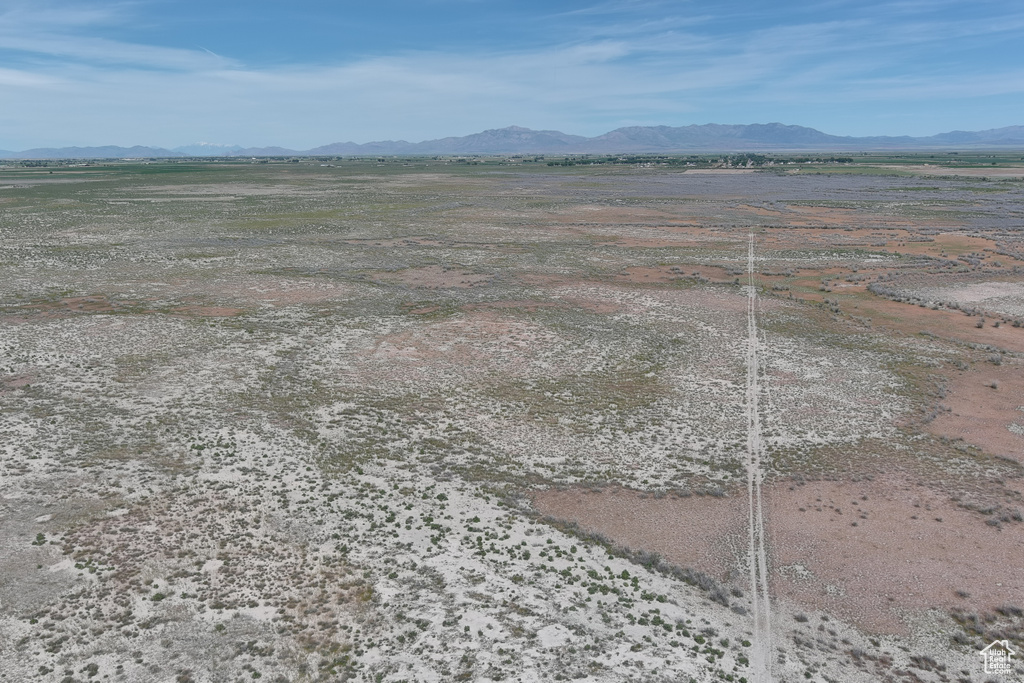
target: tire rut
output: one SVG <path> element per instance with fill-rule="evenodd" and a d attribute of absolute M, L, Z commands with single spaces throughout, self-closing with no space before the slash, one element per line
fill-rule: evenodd
<path fill-rule="evenodd" d="M 755 240 L 752 232 L 749 237 L 748 252 L 747 314 L 748 330 L 746 358 L 747 474 L 748 504 L 748 560 L 754 624 L 751 663 L 751 680 L 755 682 L 771 682 L 771 610 L 767 568 L 767 559 L 762 492 L 762 469 L 763 447 L 759 404 L 760 346 L 756 315 L 757 299 L 754 270 L 755 256 Z"/>

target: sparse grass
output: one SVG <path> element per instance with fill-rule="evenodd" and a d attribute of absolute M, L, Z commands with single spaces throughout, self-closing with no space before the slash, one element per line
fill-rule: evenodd
<path fill-rule="evenodd" d="M 930 362 L 1011 362 L 1014 352 L 971 348 L 936 333 L 906 338 L 860 320 L 879 274 L 895 289 L 936 268 L 939 250 L 973 279 L 1019 280 L 1012 256 L 983 250 L 1021 251 L 1021 237 L 1002 215 L 1020 202 L 1020 182 L 933 178 L 920 186 L 879 165 L 919 165 L 921 158 L 872 157 L 857 166 L 801 164 L 800 175 L 688 176 L 680 166 L 571 166 L 435 159 L 248 164 L 236 161 L 111 163 L 86 168 L 0 169 L 4 218 L 0 228 L 0 453 L 4 500 L 17 501 L 1 540 L 12 542 L 11 583 L 25 593 L 0 602 L 0 626 L 22 635 L 0 669 L 57 676 L 65 657 L 77 660 L 75 674 L 128 680 L 230 678 L 478 679 L 522 673 L 540 680 L 584 673 L 613 680 L 680 678 L 737 680 L 747 662 L 747 599 L 712 577 L 558 523 L 538 524 L 519 496 L 532 487 L 623 485 L 660 495 L 673 489 L 723 495 L 742 479 L 744 425 L 738 390 L 743 381 L 745 239 L 749 228 L 759 234 L 770 470 L 773 479 L 861 474 L 884 460 L 957 496 L 967 479 L 1000 495 L 964 497 L 963 507 L 1008 529 L 1020 521 L 1006 483 L 1020 477 L 1019 467 L 963 443 L 922 436 L 919 428 L 941 400 Z M 800 647 L 807 664 L 789 658 L 788 675 L 845 669 Z M 878 235 L 850 235 L 844 220 L 871 226 Z M 771 223 L 751 210 L 770 203 Z M 101 649 L 124 663 L 118 673 Z M 1008 608 L 997 624 L 1020 617 Z"/>

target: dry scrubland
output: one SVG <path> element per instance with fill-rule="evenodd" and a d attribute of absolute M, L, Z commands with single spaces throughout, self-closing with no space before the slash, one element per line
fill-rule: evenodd
<path fill-rule="evenodd" d="M 913 170 L 711 173 L 649 168 L 562 168 L 368 161 L 336 163 L 180 163 L 0 169 L 0 681 L 450 681 L 455 680 L 752 681 L 753 622 L 747 550 L 747 245 L 753 232 L 771 635 L 765 643 L 778 681 L 982 681 L 978 649 L 999 636 L 1024 649 L 1024 524 L 1021 517 L 1024 438 L 1024 186 L 1017 177 L 916 177 Z"/>

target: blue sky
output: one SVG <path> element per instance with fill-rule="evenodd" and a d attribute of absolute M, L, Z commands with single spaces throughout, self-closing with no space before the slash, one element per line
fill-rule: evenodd
<path fill-rule="evenodd" d="M 225 144 L 276 145 L 300 149 L 338 141 L 421 140 L 514 125 L 593 136 L 621 126 L 784 122 L 844 135 L 922 135 L 1024 124 L 1024 4 L 1018 0 L 694 1 L 379 0 L 373 3 L 260 0 L 0 0 L 0 149 L 17 150 L 40 146 L 142 144 L 170 147 L 202 141 Z"/>

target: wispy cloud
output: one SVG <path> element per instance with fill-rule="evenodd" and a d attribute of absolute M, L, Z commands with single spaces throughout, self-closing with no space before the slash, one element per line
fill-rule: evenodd
<path fill-rule="evenodd" d="M 84 62 L 107 65 L 125 65 L 163 69 L 190 70 L 222 67 L 238 63 L 198 47 L 194 49 L 143 44 L 121 41 L 95 35 L 98 29 L 121 25 L 128 21 L 127 12 L 135 4 L 121 3 L 98 5 L 68 5 L 63 3 L 8 1 L 0 5 L 0 48 L 19 61 L 38 62 L 43 59 L 60 60 L 72 59 L 76 63 Z"/>
<path fill-rule="evenodd" d="M 127 43 L 101 38 L 73 36 L 57 34 L 13 35 L 5 31 L 0 31 L 0 49 L 20 52 L 41 57 L 66 58 L 97 64 L 122 65 L 179 70 L 199 70 L 224 67 L 239 63 L 235 60 L 226 59 L 210 51 L 199 48 L 193 50 Z"/>
<path fill-rule="evenodd" d="M 1015 38 L 1024 30 L 1024 13 L 1003 10 L 966 18 L 927 11 L 912 2 L 877 3 L 866 11 L 858 4 L 834 0 L 827 11 L 808 14 L 804 6 L 772 21 L 736 25 L 723 19 L 737 9 L 725 5 L 720 13 L 686 16 L 679 3 L 608 2 L 558 17 L 558 21 L 582 20 L 559 39 L 521 49 L 513 39 L 484 48 L 457 50 L 443 44 L 416 50 L 398 46 L 377 55 L 339 54 L 269 66 L 256 65 L 215 45 L 158 45 L 122 39 L 127 34 L 100 30 L 131 25 L 140 7 L 135 4 L 60 5 L 45 2 L 34 12 L 28 3 L 0 0 L 0 54 L 9 57 L 0 73 L 0 100 L 17 103 L 16 114 L 6 113 L 0 146 L 112 142 L 174 145 L 204 139 L 251 144 L 280 144 L 302 148 L 342 139 L 429 138 L 515 123 L 593 135 L 626 123 L 653 122 L 675 125 L 726 118 L 733 121 L 780 120 L 798 110 L 809 119 L 817 111 L 822 121 L 801 120 L 828 129 L 828 119 L 838 121 L 835 105 L 889 108 L 899 112 L 927 111 L 934 121 L 935 102 L 967 93 L 976 98 L 1022 96 L 1024 76 L 1014 63 L 956 61 L 948 54 Z M 989 117 L 978 125 L 999 125 Z"/>
<path fill-rule="evenodd" d="M 60 80 L 48 76 L 29 71 L 0 68 L 0 87 L 23 88 L 53 88 L 59 86 Z"/>

